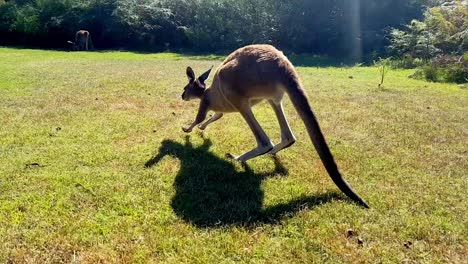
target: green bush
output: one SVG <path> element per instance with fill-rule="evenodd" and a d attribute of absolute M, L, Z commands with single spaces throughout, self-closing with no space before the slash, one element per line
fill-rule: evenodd
<path fill-rule="evenodd" d="M 391 62 L 391 66 L 392 68 L 396 68 L 411 69 L 423 66 L 425 61 L 419 58 L 415 58 L 408 54 L 406 54 L 401 58 L 392 60 Z"/>
<path fill-rule="evenodd" d="M 467 83 L 468 81 L 468 71 L 464 67 L 455 65 L 446 69 L 444 72 L 444 77 L 443 77 L 447 82 L 460 83 Z"/>
<path fill-rule="evenodd" d="M 397 58 L 393 64 L 394 67 L 405 68 L 421 67 L 410 77 L 417 78 L 422 76 L 429 81 L 463 83 L 468 82 L 468 52 L 462 53 L 468 49 L 468 10 L 464 1 L 456 0 L 444 5 L 442 1 L 428 1 L 430 7 L 424 14 L 423 20 L 414 20 L 406 26 L 406 30 L 393 29 L 390 34 L 390 44 L 388 47 L 389 52 Z"/>
<path fill-rule="evenodd" d="M 426 65 L 422 67 L 422 71 L 425 79 L 429 81 L 435 82 L 439 81 L 439 77 L 438 69 L 432 65 Z"/>
<path fill-rule="evenodd" d="M 446 55 L 438 57 L 422 68 L 422 71 L 426 80 L 438 82 L 468 83 L 468 60 L 466 60 L 466 56 L 450 56 Z"/>
<path fill-rule="evenodd" d="M 425 12 L 423 20 L 414 20 L 406 26 L 406 30 L 394 29 L 390 32 L 390 44 L 387 48 L 393 57 L 402 58 L 405 56 L 410 56 L 414 58 L 420 58 L 424 60 L 428 60 L 440 54 L 456 54 L 461 55 L 464 51 L 468 49 L 468 10 L 462 0 L 456 0 L 449 6 L 436 6 L 429 9 Z"/>

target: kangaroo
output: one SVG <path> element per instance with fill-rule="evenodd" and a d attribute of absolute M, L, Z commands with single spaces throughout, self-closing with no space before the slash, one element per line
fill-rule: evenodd
<path fill-rule="evenodd" d="M 284 113 L 282 102 L 285 93 L 287 93 L 295 108 L 305 125 L 312 142 L 330 177 L 343 193 L 363 207 L 369 208 L 368 204 L 355 193 L 340 173 L 323 135 L 318 122 L 312 110 L 307 96 L 304 90 L 297 72 L 292 64 L 282 52 L 269 45 L 250 45 L 239 49 L 230 54 L 216 71 L 211 86 L 207 88 L 205 82 L 208 78 L 213 67 L 197 78 L 191 67 L 186 68 L 186 73 L 189 82 L 185 87 L 181 98 L 186 101 L 194 99 L 200 99 L 199 109 L 194 122 L 188 128 L 182 128 L 184 132 L 190 133 L 197 124 L 202 131 L 210 124 L 220 119 L 224 113 L 239 112 L 244 118 L 254 135 L 257 143 L 257 147 L 241 155 L 237 156 L 228 153 L 227 157 L 242 162 L 267 153 L 273 155 L 295 143 L 296 139 L 292 132 Z M 263 100 L 267 100 L 273 109 L 279 122 L 281 133 L 281 141 L 278 145 L 273 144 L 256 119 L 251 108 Z M 209 109 L 216 112 L 211 118 L 205 121 Z"/>
<path fill-rule="evenodd" d="M 76 32 L 75 37 L 75 42 L 70 41 L 66 41 L 72 46 L 70 46 L 70 50 L 75 51 L 79 51 L 83 50 L 87 51 L 91 48 L 92 49 L 93 47 L 90 33 L 88 31 L 84 30 L 80 30 Z"/>

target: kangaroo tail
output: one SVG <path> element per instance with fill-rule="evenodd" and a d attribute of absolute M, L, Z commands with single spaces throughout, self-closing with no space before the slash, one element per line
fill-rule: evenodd
<path fill-rule="evenodd" d="M 297 76 L 291 76 L 291 74 L 287 74 L 288 81 L 286 90 L 294 106 L 304 123 L 311 140 L 319 155 L 328 173 L 331 178 L 341 191 L 354 201 L 365 208 L 369 208 L 369 206 L 360 196 L 355 193 L 347 182 L 342 176 L 332 155 L 320 128 L 319 124 L 312 110 L 308 99 Z"/>
<path fill-rule="evenodd" d="M 89 39 L 89 47 L 92 51 L 94 48 L 94 47 L 90 33 L 88 37 Z"/>
<path fill-rule="evenodd" d="M 87 33 L 85 34 L 86 40 L 85 46 L 86 46 L 85 50 L 88 51 L 88 47 L 89 33 Z"/>

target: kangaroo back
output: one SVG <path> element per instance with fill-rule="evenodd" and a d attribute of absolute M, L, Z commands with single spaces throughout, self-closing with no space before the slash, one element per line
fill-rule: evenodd
<path fill-rule="evenodd" d="M 286 90 L 294 106 L 304 123 L 313 144 L 328 173 L 331 178 L 341 191 L 354 201 L 363 206 L 369 208 L 368 204 L 359 196 L 355 193 L 347 182 L 342 176 L 331 153 L 324 137 L 322 133 L 318 122 L 312 110 L 308 99 L 297 76 L 289 71 L 286 75 L 287 82 L 286 86 Z"/>

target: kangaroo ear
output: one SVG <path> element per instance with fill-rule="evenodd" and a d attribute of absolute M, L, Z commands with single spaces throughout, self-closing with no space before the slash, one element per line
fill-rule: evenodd
<path fill-rule="evenodd" d="M 204 84 L 205 82 L 208 78 L 213 67 L 213 65 L 209 70 L 202 74 L 198 79 L 200 82 Z"/>
<path fill-rule="evenodd" d="M 193 82 L 195 79 L 195 74 L 191 67 L 187 67 L 186 72 L 187 76 L 189 80 L 189 82 Z"/>

